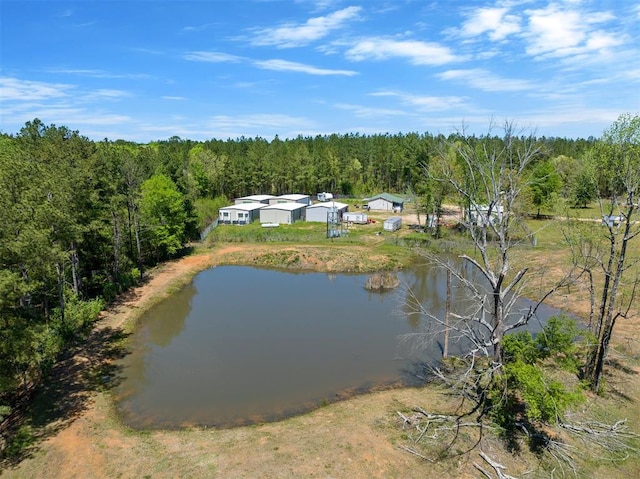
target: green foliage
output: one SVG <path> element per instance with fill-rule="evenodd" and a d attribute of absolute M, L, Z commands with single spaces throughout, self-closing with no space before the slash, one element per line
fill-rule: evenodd
<path fill-rule="evenodd" d="M 202 230 L 218 218 L 219 209 L 229 205 L 229 200 L 224 196 L 220 196 L 213 198 L 200 198 L 194 202 L 194 207 L 198 220 L 198 229 Z"/>
<path fill-rule="evenodd" d="M 504 356 L 505 363 L 522 362 L 526 364 L 535 364 L 540 358 L 540 351 L 538 347 L 538 344 L 529 331 L 522 331 L 514 334 L 506 335 L 503 340 Z"/>
<path fill-rule="evenodd" d="M 506 429 L 513 428 L 516 422 L 541 423 L 554 423 L 561 418 L 567 408 L 582 401 L 584 397 L 580 390 L 568 390 L 561 381 L 553 378 L 547 366 L 549 361 L 572 373 L 577 373 L 578 358 L 576 344 L 580 333 L 574 321 L 564 316 L 550 318 L 542 331 L 537 334 L 535 338 L 528 332 L 520 332 L 505 336 L 503 343 L 504 351 L 504 361 L 501 374 L 496 376 L 489 390 L 488 396 L 491 416 L 496 423 Z"/>
<path fill-rule="evenodd" d="M 0 423 L 10 414 L 11 414 L 12 409 L 10 406 L 6 405 L 0 405 Z"/>
<path fill-rule="evenodd" d="M 32 426 L 28 425 L 23 425 L 8 439 L 4 454 L 7 457 L 15 457 L 23 453 L 31 446 L 35 443 L 36 439 Z"/>
<path fill-rule="evenodd" d="M 594 175 L 588 171 L 584 171 L 579 174 L 575 180 L 571 194 L 573 205 L 576 207 L 586 208 L 589 203 L 597 198 L 598 194 L 598 187 Z"/>
<path fill-rule="evenodd" d="M 209 235 L 208 240 L 214 242 L 218 241 L 225 242 L 296 242 L 313 243 L 326 242 L 326 225 L 319 223 L 298 222 L 291 225 L 281 225 L 275 228 L 263 228 L 259 223 L 255 222 L 248 225 L 220 225 Z"/>
<path fill-rule="evenodd" d="M 66 299 L 64 313 L 64 319 L 59 308 L 55 309 L 52 314 L 51 319 L 52 324 L 58 329 L 61 336 L 67 341 L 76 335 L 85 331 L 98 317 L 104 306 L 104 300 L 100 298 L 84 301 L 71 291 L 67 291 L 65 295 Z"/>
<path fill-rule="evenodd" d="M 140 206 L 141 214 L 145 223 L 147 235 L 152 248 L 159 258 L 165 258 L 176 254 L 182 247 L 186 239 L 185 229 L 188 218 L 185 209 L 185 203 L 183 195 L 178 190 L 174 182 L 167 176 L 160 174 L 156 174 L 142 184 Z"/>
<path fill-rule="evenodd" d="M 581 334 L 575 322 L 565 316 L 555 316 L 550 318 L 544 328 L 536 337 L 536 341 L 540 358 L 545 359 L 551 357 L 563 368 L 572 372 L 577 373 L 580 362 L 577 352 L 577 340 Z"/>
<path fill-rule="evenodd" d="M 515 361 L 504 365 L 502 374 L 496 381 L 490 393 L 490 398 L 493 406 L 491 410 L 492 417 L 501 427 L 512 428 L 515 421 L 525 421 L 529 423 L 554 423 L 561 418 L 567 408 L 578 403 L 585 398 L 580 391 L 567 391 L 564 385 L 559 381 L 548 376 L 539 364 L 527 364 L 520 360 Z"/>
<path fill-rule="evenodd" d="M 542 161 L 535 166 L 531 175 L 531 180 L 530 187 L 532 194 L 532 203 L 537 209 L 538 217 L 542 208 L 550 206 L 554 197 L 560 190 L 562 186 L 562 180 L 551 161 Z"/>

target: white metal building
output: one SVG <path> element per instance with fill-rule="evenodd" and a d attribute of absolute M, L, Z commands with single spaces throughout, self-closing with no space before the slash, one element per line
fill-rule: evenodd
<path fill-rule="evenodd" d="M 251 195 L 234 199 L 236 204 L 260 203 L 263 204 L 268 205 L 270 200 L 277 197 L 273 195 Z"/>
<path fill-rule="evenodd" d="M 368 209 L 372 210 L 387 211 L 400 212 L 403 210 L 404 200 L 401 198 L 391 194 L 387 193 L 382 193 L 369 198 L 363 199 L 367 204 Z"/>
<path fill-rule="evenodd" d="M 290 202 L 295 203 L 299 203 L 307 206 L 311 204 L 311 199 L 310 195 L 298 194 L 287 194 L 276 197 L 272 197 L 268 200 L 270 205 L 284 203 L 288 203 Z"/>
<path fill-rule="evenodd" d="M 265 206 L 259 210 L 260 219 L 260 223 L 285 224 L 291 224 L 299 220 L 304 219 L 305 211 L 306 206 L 304 204 L 292 202 L 286 203 L 278 203 Z"/>
<path fill-rule="evenodd" d="M 223 224 L 247 224 L 259 218 L 259 210 L 267 205 L 260 203 L 244 203 L 242 204 L 237 204 L 225 207 L 219 209 L 219 222 Z"/>
<path fill-rule="evenodd" d="M 306 208 L 306 222 L 326 222 L 328 213 L 331 209 L 336 208 L 338 215 L 338 219 L 341 219 L 344 213 L 348 211 L 348 205 L 340 202 L 330 201 L 326 202 L 316 203 Z"/>

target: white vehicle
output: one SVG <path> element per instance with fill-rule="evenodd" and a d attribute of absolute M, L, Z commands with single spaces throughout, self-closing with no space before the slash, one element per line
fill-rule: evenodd
<path fill-rule="evenodd" d="M 332 193 L 322 192 L 323 193 L 318 193 L 317 196 L 318 201 L 325 202 L 323 201 L 328 201 L 332 200 L 334 196 L 333 195 Z"/>

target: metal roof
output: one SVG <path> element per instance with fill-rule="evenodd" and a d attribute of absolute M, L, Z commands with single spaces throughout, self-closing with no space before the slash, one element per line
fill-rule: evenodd
<path fill-rule="evenodd" d="M 266 206 L 265 204 L 263 210 L 280 210 L 293 211 L 299 209 L 305 208 L 307 206 L 301 203 L 291 202 L 285 203 L 279 203 Z"/>
<path fill-rule="evenodd" d="M 316 203 L 307 207 L 307 209 L 323 207 L 326 208 L 331 208 L 335 207 L 339 209 L 342 209 L 348 207 L 348 205 L 340 202 L 328 201 L 330 202 L 322 202 Z"/>
<path fill-rule="evenodd" d="M 294 202 L 301 199 L 310 198 L 310 195 L 298 194 L 287 194 L 276 197 L 270 197 L 273 199 L 277 198 L 280 199 L 288 199 L 294 201 Z"/>
<path fill-rule="evenodd" d="M 220 210 L 234 210 L 251 211 L 265 207 L 267 207 L 267 205 L 263 203 L 241 203 L 220 208 Z"/>
<path fill-rule="evenodd" d="M 258 194 L 259 195 L 251 195 L 238 198 L 235 200 L 249 200 L 262 201 L 272 199 L 277 197 L 273 195 L 263 194 L 262 195 Z"/>
<path fill-rule="evenodd" d="M 362 201 L 372 201 L 378 199 L 383 199 L 392 203 L 398 203 L 402 204 L 404 203 L 404 199 L 394 195 L 387 193 L 382 193 L 373 196 L 369 198 L 366 198 Z"/>

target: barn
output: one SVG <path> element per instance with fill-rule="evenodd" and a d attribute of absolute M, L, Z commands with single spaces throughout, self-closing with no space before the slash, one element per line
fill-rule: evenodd
<path fill-rule="evenodd" d="M 271 198 L 277 198 L 272 195 L 251 195 L 249 196 L 241 197 L 235 199 L 235 204 L 261 203 L 262 204 L 268 205 Z"/>
<path fill-rule="evenodd" d="M 242 203 L 220 208 L 219 213 L 219 222 L 222 224 L 238 224 L 242 225 L 250 223 L 259 218 L 259 210 L 262 208 L 268 206 L 263 203 Z"/>
<path fill-rule="evenodd" d="M 287 203 L 278 203 L 265 206 L 259 210 L 260 219 L 260 223 L 285 224 L 291 224 L 304 218 L 306 205 L 299 203 L 289 202 Z"/>
<path fill-rule="evenodd" d="M 287 194 L 276 197 L 272 197 L 268 200 L 270 205 L 282 203 L 288 203 L 290 202 L 295 203 L 299 203 L 307 206 L 311 204 L 311 199 L 310 195 L 298 194 Z"/>
<path fill-rule="evenodd" d="M 335 208 L 337 211 L 339 221 L 344 213 L 348 211 L 348 205 L 340 202 L 329 201 L 327 202 L 316 203 L 306 208 L 306 222 L 326 222 L 328 213 Z"/>
<path fill-rule="evenodd" d="M 387 193 L 382 193 L 369 198 L 365 198 L 364 200 L 367 204 L 367 208 L 370 210 L 386 211 L 401 212 L 403 209 L 404 200 L 401 198 L 391 194 Z"/>

